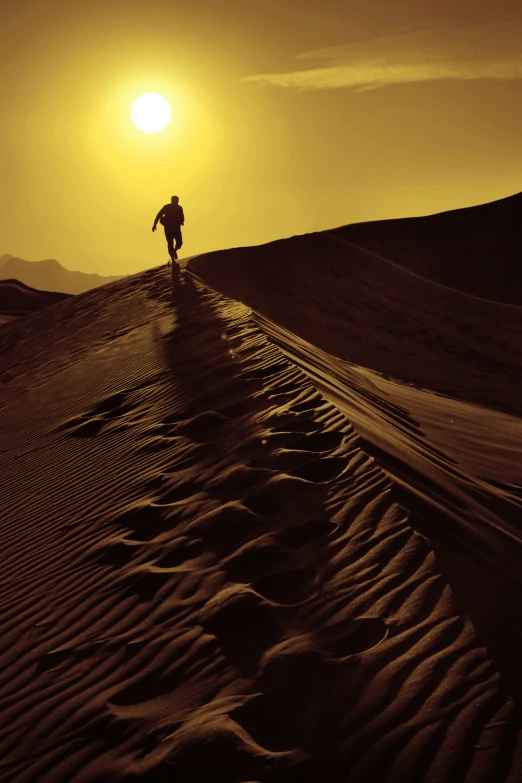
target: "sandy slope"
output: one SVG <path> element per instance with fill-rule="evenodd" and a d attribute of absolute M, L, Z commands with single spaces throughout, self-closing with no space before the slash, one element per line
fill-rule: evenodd
<path fill-rule="evenodd" d="M 521 418 L 414 387 L 333 357 L 262 316 L 256 315 L 255 320 L 292 361 L 303 369 L 323 396 L 344 413 L 362 437 L 364 450 L 373 455 L 400 491 L 402 502 L 415 512 L 413 524 L 433 540 L 446 572 L 512 689 L 522 702 L 522 677 L 519 664 L 522 647 L 522 629 L 512 620 L 522 613 L 522 576 L 520 572 L 522 553 L 522 469 L 519 456 L 522 437 Z"/>
<path fill-rule="evenodd" d="M 6 323 L 10 321 L 12 317 L 17 317 L 57 302 L 62 301 L 70 296 L 69 294 L 37 290 L 26 285 L 17 280 L 0 280 L 0 317 L 3 317 Z"/>
<path fill-rule="evenodd" d="M 451 396 L 522 415 L 522 308 L 479 298 L 428 280 L 383 256 L 358 247 L 328 231 L 279 241 L 260 246 L 215 252 L 194 259 L 190 266 L 209 283 L 226 295 L 240 300 L 325 351 L 351 362 Z"/>
<path fill-rule="evenodd" d="M 364 446 L 393 480 L 403 502 L 415 512 L 414 526 L 427 533 L 437 546 L 440 561 L 517 698 L 522 701 L 522 677 L 519 663 L 522 652 L 522 630 L 516 620 L 522 612 L 522 578 L 520 570 L 522 551 L 522 468 L 520 457 L 522 397 L 521 308 L 470 295 L 427 279 L 422 255 L 414 272 L 380 254 L 356 246 L 339 235 L 365 228 L 368 237 L 387 226 L 370 224 L 283 240 L 262 246 L 205 255 L 192 260 L 191 266 L 220 292 L 241 299 L 258 310 L 257 322 L 309 376 L 318 389 L 346 415 L 364 439 Z M 441 215 L 442 224 L 459 225 L 459 213 Z M 463 227 L 470 230 L 481 208 L 471 209 Z M 510 208 L 518 206 L 521 199 L 508 200 Z M 498 210 L 498 203 L 483 208 Z M 422 218 L 421 227 L 432 220 Z"/>
<path fill-rule="evenodd" d="M 522 192 L 493 202 L 422 217 L 378 221 L 344 226 L 334 230 L 332 234 L 375 252 L 428 279 L 480 297 L 501 302 L 522 305 L 522 235 L 520 229 L 522 218 Z"/>
<path fill-rule="evenodd" d="M 268 337 L 244 305 L 229 301 L 188 278 L 174 305 L 165 267 L 108 286 L 28 317 L 20 326 L 6 326 L 0 337 L 2 460 L 1 582 L 0 777 L 7 781 L 138 781 L 317 782 L 519 781 L 521 774 L 521 735 L 513 704 L 467 618 L 459 611 L 427 541 L 412 529 L 385 473 L 365 451 L 350 421 Z M 379 413 L 383 404 L 376 395 L 365 402 Z"/>

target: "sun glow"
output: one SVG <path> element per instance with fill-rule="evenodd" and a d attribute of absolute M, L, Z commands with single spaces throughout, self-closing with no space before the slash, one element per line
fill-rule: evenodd
<path fill-rule="evenodd" d="M 133 104 L 131 114 L 133 121 L 137 128 L 146 133 L 156 133 L 164 129 L 169 123 L 171 119 L 171 108 L 167 100 L 161 95 L 154 93 L 147 93 L 140 96 Z"/>

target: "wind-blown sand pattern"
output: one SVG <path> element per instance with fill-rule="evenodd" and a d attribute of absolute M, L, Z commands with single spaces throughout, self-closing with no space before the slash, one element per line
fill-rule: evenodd
<path fill-rule="evenodd" d="M 308 375 L 288 358 L 246 306 L 225 298 L 187 275 L 175 303 L 165 267 L 111 284 L 32 315 L 0 332 L 2 454 L 0 746 L 0 779 L 20 783 L 111 781 L 211 781 L 219 783 L 385 782 L 389 783 L 519 781 L 522 774 L 520 723 L 496 668 L 440 570 L 429 542 L 411 527 L 408 509 L 399 503 L 391 480 L 371 455 L 344 411 L 316 390 Z M 368 396 L 365 406 L 379 408 L 379 400 Z"/>
<path fill-rule="evenodd" d="M 489 275 L 492 291 L 508 296 L 503 274 L 509 269 L 514 276 L 513 255 L 519 243 L 518 232 L 502 237 L 501 247 L 511 251 L 498 267 L 491 264 L 496 232 L 487 221 L 493 209 L 498 224 L 507 230 L 521 204 L 520 195 L 491 205 L 415 220 L 365 224 L 283 240 L 256 247 L 217 252 L 193 259 L 190 265 L 221 293 L 240 299 L 256 310 L 256 320 L 292 361 L 304 369 L 318 389 L 346 415 L 363 439 L 364 451 L 373 455 L 393 481 L 401 502 L 414 512 L 412 524 L 432 539 L 445 571 L 516 697 L 522 700 L 522 627 L 513 619 L 522 613 L 522 532 L 521 401 L 522 365 L 522 307 L 481 298 L 431 280 L 433 255 L 441 277 L 456 267 L 453 283 L 461 280 L 472 259 L 478 275 Z M 451 245 L 448 259 L 444 259 L 442 238 L 453 237 L 460 225 L 460 249 L 475 245 L 474 225 L 485 246 L 471 255 L 456 258 Z M 354 244 L 346 236 L 365 238 L 372 245 L 388 235 L 396 261 Z M 431 257 L 420 252 L 435 235 Z M 399 242 L 401 224 L 412 243 Z"/>

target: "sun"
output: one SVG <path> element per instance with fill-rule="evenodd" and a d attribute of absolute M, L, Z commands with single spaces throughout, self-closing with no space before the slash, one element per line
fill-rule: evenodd
<path fill-rule="evenodd" d="M 134 123 L 140 130 L 146 133 L 156 133 L 164 129 L 169 123 L 171 119 L 171 108 L 168 101 L 161 95 L 154 93 L 146 93 L 137 98 L 132 107 L 131 115 Z"/>

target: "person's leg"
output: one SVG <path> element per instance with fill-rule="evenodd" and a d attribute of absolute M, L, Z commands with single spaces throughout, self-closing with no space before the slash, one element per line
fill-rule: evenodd
<path fill-rule="evenodd" d="M 165 234 L 167 242 L 168 250 L 170 256 L 173 261 L 177 258 L 177 254 L 174 248 L 173 242 L 175 237 L 172 232 L 165 229 Z"/>
<path fill-rule="evenodd" d="M 175 250 L 179 250 L 182 246 L 183 245 L 181 229 L 180 227 L 176 229 L 176 231 L 174 237 L 176 241 Z"/>

